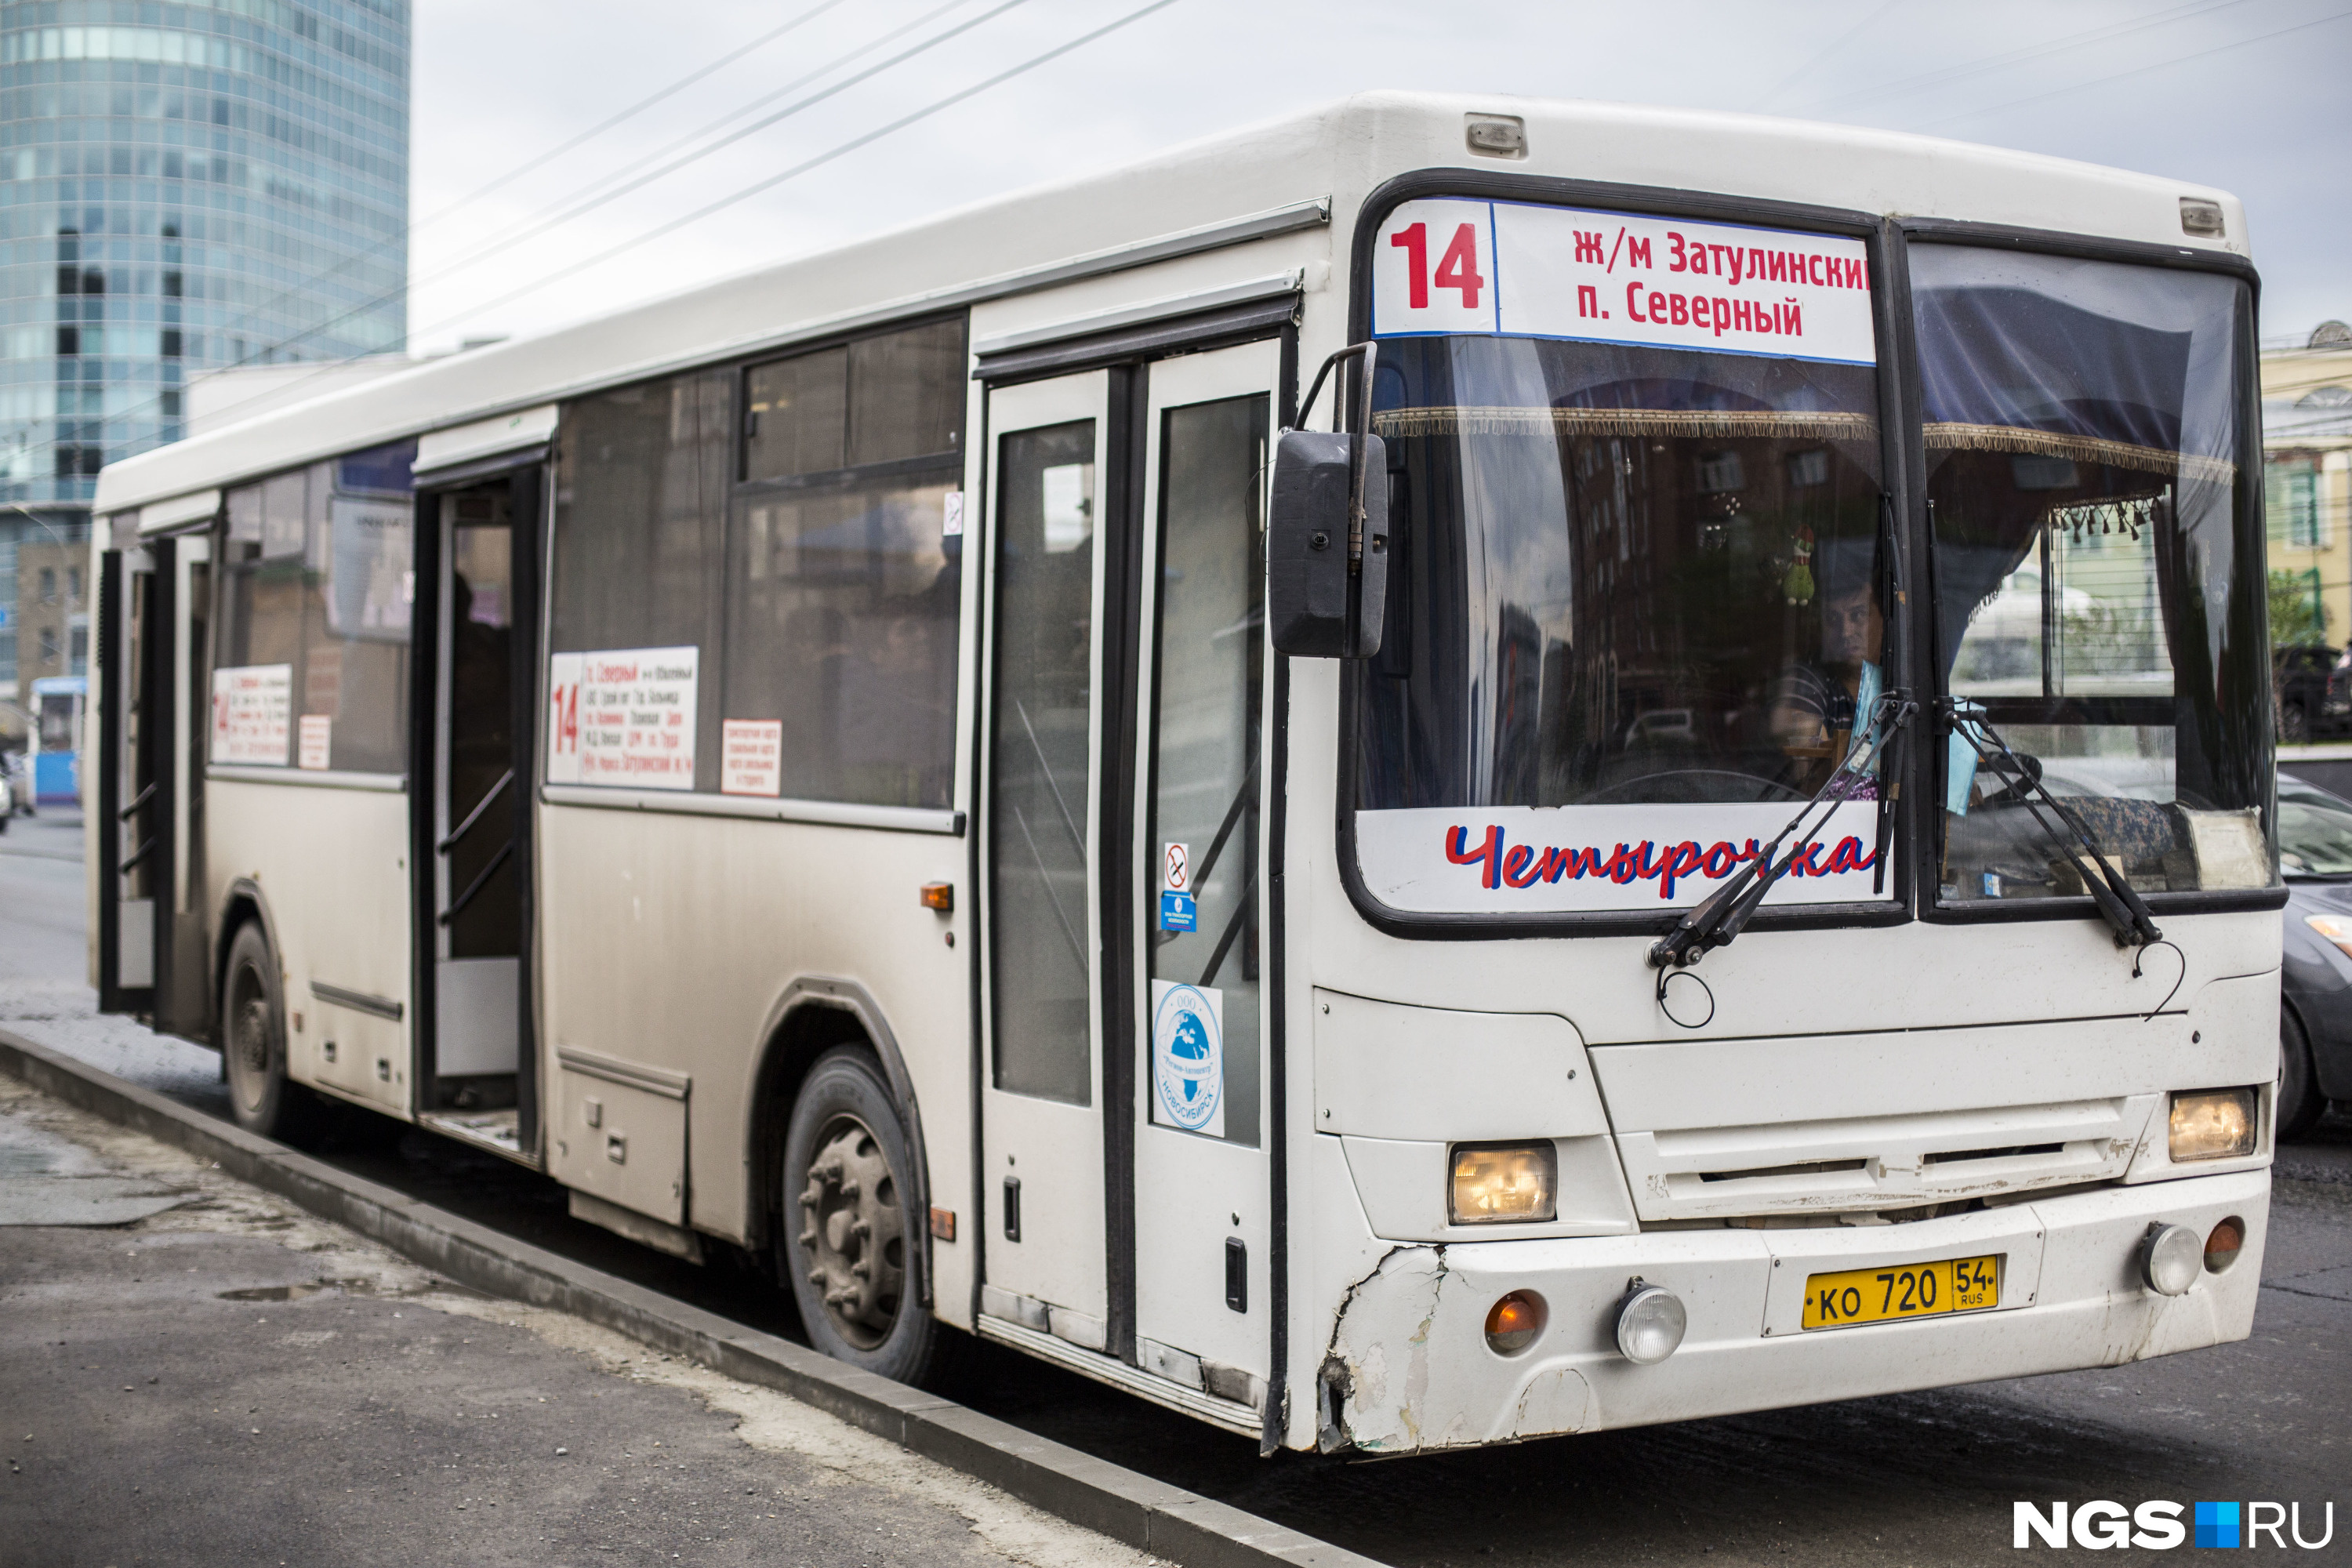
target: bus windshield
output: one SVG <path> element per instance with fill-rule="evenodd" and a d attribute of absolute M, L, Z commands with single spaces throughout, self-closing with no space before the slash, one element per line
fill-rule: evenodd
<path fill-rule="evenodd" d="M 1934 550 L 1938 669 L 1954 695 L 1972 700 L 2043 784 L 2088 826 L 2108 857 L 2142 893 L 2263 887 L 2275 880 L 2262 815 L 2271 775 L 2270 662 L 2263 635 L 2260 537 L 2250 533 L 2239 362 L 2252 311 L 2247 285 L 2221 276 L 1959 246 L 1917 246 L 1911 259 L 1922 386 L 1927 488 Z M 2025 802 L 2026 780 L 1980 767 L 1956 747 L 1947 760 L 1940 897 L 1959 903 L 2080 894 L 2080 877 Z"/>
<path fill-rule="evenodd" d="M 1704 347 L 1489 332 L 1397 334 L 1380 342 L 1372 426 L 1386 444 L 1392 535 L 1384 645 L 1357 679 L 1354 744 L 1356 866 L 1372 896 L 1394 908 L 1438 912 L 1654 911 L 1703 899 L 1866 742 L 1895 666 L 1889 654 L 1891 512 L 1882 495 L 1879 375 L 1865 317 L 1858 350 L 1832 359 L 1738 332 Z M 2259 554 L 2238 489 L 2238 340 L 2246 287 L 2219 276 L 1922 245 L 1914 248 L 1935 569 L 1905 574 L 1932 595 L 1938 659 L 1916 695 L 1964 697 L 2077 816 L 2142 892 L 2265 887 L 2274 879 L 2262 811 L 2269 757 Z M 2029 781 L 1983 768 L 1923 719 L 1920 786 L 1946 808 L 1936 883 L 1947 901 L 2080 895 L 2074 862 L 2026 807 Z M 1831 788 L 1835 809 L 1772 901 L 1850 902 L 1893 896 L 1880 811 L 1897 757 L 1882 753 Z M 1499 261 L 1507 313 L 1514 260 L 1506 227 Z"/>

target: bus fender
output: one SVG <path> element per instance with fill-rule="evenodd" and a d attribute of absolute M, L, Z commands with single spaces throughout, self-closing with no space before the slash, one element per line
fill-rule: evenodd
<path fill-rule="evenodd" d="M 208 996 L 207 1011 L 212 1016 L 213 1048 L 222 1049 L 219 1010 L 229 945 L 245 917 L 238 912 L 241 905 L 260 923 L 273 959 L 280 967 L 280 985 L 288 984 L 283 972 L 284 957 L 268 901 L 257 879 L 240 877 L 232 880 L 223 893 L 217 918 L 213 922 L 207 972 Z"/>
<path fill-rule="evenodd" d="M 877 1056 L 899 1115 L 914 1168 L 905 1174 L 911 1187 L 919 1246 L 913 1249 L 916 1301 L 927 1310 L 932 1305 L 932 1271 L 928 1155 L 916 1094 L 902 1052 L 882 1010 L 866 988 L 853 979 L 804 974 L 788 982 L 771 1008 L 760 1036 L 762 1045 L 746 1104 L 742 1141 L 754 1200 L 746 1208 L 755 1247 L 765 1243 L 770 1185 L 782 1157 L 782 1121 L 763 1131 L 760 1121 L 769 1104 L 788 1105 L 800 1076 L 821 1050 L 849 1037 L 836 1027 L 803 1049 L 799 1036 L 812 1008 L 844 1015 Z"/>

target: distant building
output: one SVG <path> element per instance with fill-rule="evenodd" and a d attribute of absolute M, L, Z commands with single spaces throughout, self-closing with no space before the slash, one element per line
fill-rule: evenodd
<path fill-rule="evenodd" d="M 2352 330 L 2340 321 L 2322 324 L 2303 346 L 2263 353 L 2261 367 L 2266 519 L 2271 571 L 2290 573 L 2305 584 L 2325 616 L 2326 639 L 2340 647 L 2352 637 Z"/>
<path fill-rule="evenodd" d="M 83 668 L 89 605 L 84 571 L 89 500 L 100 466 L 188 434 L 188 384 L 205 373 L 244 363 L 275 365 L 397 353 L 406 343 L 409 0 L 0 0 L 0 749 L 22 743 L 30 680 Z M 60 596 L 42 595 L 52 574 Z"/>

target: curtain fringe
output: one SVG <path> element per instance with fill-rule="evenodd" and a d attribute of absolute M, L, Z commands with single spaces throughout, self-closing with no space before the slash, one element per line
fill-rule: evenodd
<path fill-rule="evenodd" d="M 2184 480 L 2228 482 L 2234 480 L 2238 466 L 2229 459 L 2189 454 L 2103 438 L 2012 426 L 1955 422 L 1928 422 L 1924 426 L 1924 446 L 1930 450 L 1988 450 L 2051 457 L 2179 477 Z"/>

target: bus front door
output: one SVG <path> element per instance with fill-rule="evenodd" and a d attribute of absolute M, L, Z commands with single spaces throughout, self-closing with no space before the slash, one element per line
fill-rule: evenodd
<path fill-rule="evenodd" d="M 428 786 L 422 790 L 418 952 L 425 957 L 415 1073 L 418 1116 L 441 1130 L 535 1163 L 537 1141 L 529 954 L 532 741 L 536 713 L 538 468 L 530 468 L 483 483 L 420 497 L 420 521 L 433 531 L 435 597 L 430 647 Z"/>
<path fill-rule="evenodd" d="M 1264 628 L 1262 529 L 1281 348 L 1268 341 L 1152 363 L 1140 395 L 1145 432 L 1139 595 L 1129 928 L 1139 953 L 1130 971 L 1134 1312 L 1138 1366 L 1214 1398 L 1228 1422 L 1263 1406 L 1270 1363 L 1268 1112 L 1264 805 L 1269 795 L 1263 740 L 1273 690 Z"/>
<path fill-rule="evenodd" d="M 156 1029 L 199 1040 L 213 1039 L 213 972 L 204 842 L 204 781 L 210 710 L 211 539 L 204 533 L 188 533 L 103 552 L 100 563 L 100 712 L 96 741 L 101 759 L 89 833 L 99 855 L 100 1009 L 147 1015 Z"/>
<path fill-rule="evenodd" d="M 1268 1374 L 1266 1095 L 1262 745 L 1271 670 L 1264 652 L 1261 523 L 1281 346 L 1271 341 L 993 389 L 989 401 L 992 670 L 984 696 L 982 966 L 987 1072 L 982 1088 L 983 1331 L 1066 1358 L 1048 1338 L 1117 1359 L 1182 1405 L 1253 1431 Z"/>

